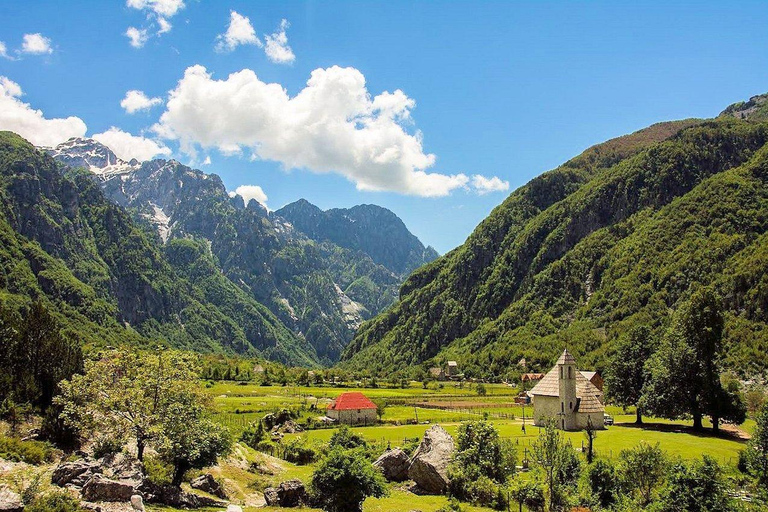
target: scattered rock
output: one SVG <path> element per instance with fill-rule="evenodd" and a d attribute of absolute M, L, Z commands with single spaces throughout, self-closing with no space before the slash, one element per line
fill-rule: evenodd
<path fill-rule="evenodd" d="M 61 463 L 54 471 L 51 478 L 52 483 L 58 486 L 63 487 L 69 485 L 77 487 L 81 487 L 94 475 L 102 472 L 101 468 L 98 462 L 92 461 L 87 461 L 82 459 L 73 462 Z"/>
<path fill-rule="evenodd" d="M 23 512 L 24 506 L 20 496 L 16 493 L 6 488 L 0 488 L 0 512 Z"/>
<path fill-rule="evenodd" d="M 145 478 L 143 464 L 131 455 L 126 454 L 121 452 L 119 453 L 108 455 L 98 461 L 102 468 L 102 473 L 112 479 L 128 483 L 137 488 L 143 484 Z"/>
<path fill-rule="evenodd" d="M 84 500 L 92 502 L 128 502 L 136 492 L 135 487 L 128 482 L 111 480 L 99 474 L 94 474 L 86 483 L 82 489 L 82 495 Z"/>
<path fill-rule="evenodd" d="M 222 508 L 228 505 L 226 502 L 191 493 L 185 492 L 181 488 L 170 485 L 165 485 L 159 486 L 146 480 L 140 490 L 147 502 L 165 505 L 175 508 L 189 509 L 193 508 L 210 507 Z"/>
<path fill-rule="evenodd" d="M 393 481 L 400 482 L 408 479 L 408 473 L 411 461 L 408 456 L 403 450 L 398 448 L 385 451 L 373 464 L 376 468 L 380 470 L 384 476 L 389 481 Z"/>
<path fill-rule="evenodd" d="M 224 489 L 219 482 L 218 483 L 211 474 L 205 474 L 194 479 L 191 483 L 191 487 L 214 495 L 225 500 L 227 495 Z"/>
<path fill-rule="evenodd" d="M 299 507 L 307 501 L 307 496 L 304 484 L 298 478 L 280 483 L 277 488 L 268 488 L 264 490 L 265 499 L 268 506 L 291 507 Z"/>
<path fill-rule="evenodd" d="M 139 512 L 145 512 L 145 509 L 143 503 L 143 499 L 141 495 L 136 494 L 136 495 L 131 496 L 130 500 L 132 508 L 136 511 Z"/>
<path fill-rule="evenodd" d="M 241 506 L 229 504 L 226 510 L 226 512 L 243 512 L 243 510 Z"/>
<path fill-rule="evenodd" d="M 453 438 L 440 425 L 435 425 L 426 431 L 419 446 L 411 459 L 411 464 L 408 471 L 408 476 L 424 491 L 437 494 L 442 493 L 447 489 L 449 482 L 447 474 L 447 469 L 455 450 Z"/>

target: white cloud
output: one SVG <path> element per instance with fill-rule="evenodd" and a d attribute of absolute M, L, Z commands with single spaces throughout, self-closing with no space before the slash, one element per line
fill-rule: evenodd
<path fill-rule="evenodd" d="M 355 183 L 359 190 L 390 191 L 422 196 L 442 196 L 467 185 L 469 179 L 465 174 L 449 175 L 425 171 L 435 164 L 435 155 L 423 152 L 421 132 L 409 133 L 400 121 L 408 118 L 415 103 L 400 90 L 372 97 L 366 87 L 364 75 L 354 68 L 332 67 L 313 71 L 304 89 L 291 98 L 280 84 L 262 82 L 252 70 L 245 69 L 222 80 L 214 80 L 204 66 L 190 66 L 171 94 L 159 122 L 153 128 L 161 137 L 180 141 L 182 151 L 193 156 L 199 148 L 217 148 L 227 154 L 247 148 L 258 158 L 280 162 L 286 169 L 301 168 L 320 173 L 338 173 Z"/>
<path fill-rule="evenodd" d="M 130 45 L 135 48 L 142 48 L 145 44 L 149 37 L 148 33 L 146 29 L 139 29 L 135 27 L 129 27 L 125 33 L 125 34 L 129 39 Z"/>
<path fill-rule="evenodd" d="M 10 130 L 29 140 L 32 144 L 40 146 L 54 146 L 72 137 L 80 137 L 85 135 L 87 128 L 85 123 L 77 117 L 46 119 L 42 111 L 34 109 L 28 104 L 23 102 L 19 99 L 23 94 L 21 87 L 16 83 L 5 77 L 0 76 L 0 130 Z"/>
<path fill-rule="evenodd" d="M 472 175 L 472 185 L 478 194 L 483 195 L 493 192 L 509 190 L 509 181 L 504 181 L 497 177 L 487 178 L 481 175 Z"/>
<path fill-rule="evenodd" d="M 100 142 L 108 147 L 121 159 L 128 161 L 134 158 L 140 161 L 146 161 L 158 155 L 171 155 L 171 149 L 151 139 L 140 136 L 135 136 L 116 127 L 112 127 L 108 130 L 99 134 L 95 134 L 91 137 Z"/>
<path fill-rule="evenodd" d="M 166 18 L 160 17 L 157 20 L 159 27 L 158 34 L 168 33 L 172 29 L 172 25 Z"/>
<path fill-rule="evenodd" d="M 0 41 L 0 57 L 7 58 L 5 59 L 13 60 L 12 56 L 8 54 L 6 45 L 4 42 Z"/>
<path fill-rule="evenodd" d="M 210 165 L 211 165 L 212 162 L 210 157 L 208 154 L 204 160 L 201 165 L 205 166 Z"/>
<path fill-rule="evenodd" d="M 51 40 L 39 33 L 34 33 L 32 34 L 24 34 L 21 50 L 22 53 L 38 55 L 46 54 L 50 54 L 54 51 L 51 45 Z"/>
<path fill-rule="evenodd" d="M 267 195 L 260 186 L 254 185 L 241 185 L 233 191 L 229 192 L 230 197 L 234 197 L 236 195 L 240 195 L 243 199 L 246 205 L 253 199 L 254 199 L 266 207 L 266 203 L 268 199 Z"/>
<path fill-rule="evenodd" d="M 288 43 L 286 32 L 287 28 L 290 26 L 287 20 L 283 19 L 279 27 L 278 31 L 270 35 L 265 36 L 266 45 L 265 52 L 270 61 L 277 63 L 291 63 L 295 61 L 295 56 Z"/>
<path fill-rule="evenodd" d="M 259 47 L 264 45 L 257 36 L 253 27 L 248 17 L 242 15 L 233 10 L 230 14 L 230 22 L 226 32 L 217 36 L 215 49 L 222 52 L 234 50 L 238 45 L 255 45 Z"/>
<path fill-rule="evenodd" d="M 165 18 L 172 17 L 185 7 L 184 0 L 127 0 L 126 4 L 128 7 L 140 10 L 146 10 L 152 12 L 159 17 Z"/>
<path fill-rule="evenodd" d="M 128 90 L 123 100 L 121 100 L 120 105 L 127 113 L 132 114 L 144 110 L 148 110 L 155 106 L 162 104 L 162 99 L 158 97 L 149 98 L 143 91 L 137 90 Z"/>

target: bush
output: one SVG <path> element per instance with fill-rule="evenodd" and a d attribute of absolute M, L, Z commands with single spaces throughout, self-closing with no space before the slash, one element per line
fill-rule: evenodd
<path fill-rule="evenodd" d="M 524 480 L 518 479 L 513 485 L 511 489 L 511 493 L 514 500 L 528 508 L 532 512 L 540 512 L 544 510 L 545 504 L 545 494 L 543 486 L 538 482 L 531 480 Z"/>
<path fill-rule="evenodd" d="M 84 510 L 80 505 L 78 500 L 63 491 L 56 491 L 38 497 L 30 504 L 24 508 L 25 512 L 80 512 Z"/>
<path fill-rule="evenodd" d="M 123 447 L 123 443 L 119 440 L 110 436 L 100 436 L 95 442 L 93 449 L 93 457 L 98 459 L 108 455 L 119 453 Z"/>
<path fill-rule="evenodd" d="M 158 458 L 153 456 L 145 456 L 144 461 L 145 475 L 150 482 L 159 486 L 172 484 L 173 476 L 173 465 L 164 462 Z"/>
<path fill-rule="evenodd" d="M 52 462 L 54 457 L 54 451 L 52 447 L 45 442 L 37 441 L 23 441 L 17 438 L 4 436 L 0 436 L 0 458 L 15 462 L 24 462 L 29 464 L 38 465 L 47 462 Z"/>
<path fill-rule="evenodd" d="M 382 497 L 387 494 L 386 483 L 382 474 L 373 467 L 360 449 L 350 450 L 335 448 L 329 454 L 318 466 L 312 477 L 311 487 L 312 493 L 323 509 L 328 512 L 344 512 L 361 510 L 363 501 L 369 496 Z"/>
<path fill-rule="evenodd" d="M 241 433 L 240 441 L 252 448 L 257 449 L 260 443 L 265 439 L 266 435 L 263 425 L 261 421 L 251 422 L 245 430 Z"/>
<path fill-rule="evenodd" d="M 307 441 L 303 438 L 296 438 L 289 441 L 283 445 L 282 452 L 283 459 L 294 464 L 305 465 L 314 462 L 318 457 L 317 451 L 312 447 L 308 445 Z"/>
<path fill-rule="evenodd" d="M 586 475 L 586 481 L 588 488 L 589 497 L 594 499 L 602 508 L 607 508 L 615 503 L 620 491 L 620 479 L 613 464 L 607 460 L 599 459 L 587 468 Z"/>
<path fill-rule="evenodd" d="M 336 447 L 339 447 L 347 449 L 352 449 L 360 447 L 365 448 L 367 447 L 367 443 L 363 437 L 355 433 L 348 425 L 342 425 L 331 437 L 329 443 L 329 448 L 332 449 Z"/>

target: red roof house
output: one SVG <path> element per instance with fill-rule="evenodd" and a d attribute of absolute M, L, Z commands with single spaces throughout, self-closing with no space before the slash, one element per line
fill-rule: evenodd
<path fill-rule="evenodd" d="M 341 423 L 348 424 L 372 424 L 376 423 L 377 416 L 376 412 L 377 406 L 361 392 L 347 392 L 340 395 L 328 406 L 327 412 L 327 416 Z"/>

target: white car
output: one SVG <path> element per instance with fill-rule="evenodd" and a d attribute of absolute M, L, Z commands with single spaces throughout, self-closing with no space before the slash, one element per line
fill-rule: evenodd
<path fill-rule="evenodd" d="M 610 415 L 606 413 L 604 413 L 604 425 L 613 425 L 614 423 L 614 418 Z"/>

